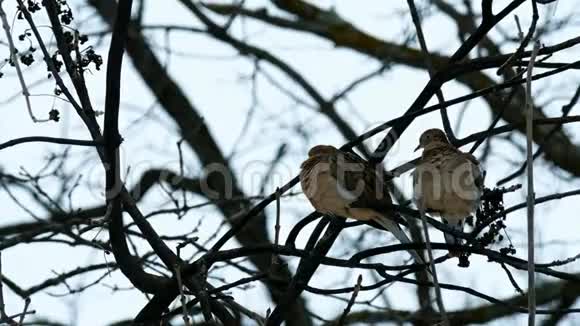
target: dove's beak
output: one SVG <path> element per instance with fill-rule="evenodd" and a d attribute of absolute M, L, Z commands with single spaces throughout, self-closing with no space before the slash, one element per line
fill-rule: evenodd
<path fill-rule="evenodd" d="M 415 152 L 422 148 L 421 144 L 420 144 L 415 148 L 414 152 Z"/>

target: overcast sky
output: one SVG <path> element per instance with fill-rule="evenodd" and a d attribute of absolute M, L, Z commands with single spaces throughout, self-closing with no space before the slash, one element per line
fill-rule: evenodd
<path fill-rule="evenodd" d="M 229 47 L 204 36 L 178 32 L 148 31 L 147 35 L 170 72 L 202 115 L 224 152 L 229 155 L 238 144 L 232 162 L 247 194 L 258 194 L 264 169 L 282 142 L 289 144 L 289 154 L 284 158 L 266 189 L 268 193 L 295 176 L 308 148 L 319 143 L 341 145 L 345 141 L 328 120 L 308 107 L 296 103 L 264 77 L 258 77 L 258 102 L 244 138 L 237 142 L 252 104 L 250 76 L 253 69 L 253 61 L 239 56 Z M 328 98 L 354 79 L 378 68 L 379 62 L 348 50 L 335 48 L 329 43 L 306 34 L 277 30 L 250 20 L 237 20 L 231 28 L 236 36 L 246 36 L 249 42 L 267 49 L 287 61 Z M 130 185 L 147 169 L 154 167 L 178 168 L 178 130 L 163 112 L 126 57 L 123 73 L 121 117 L 123 167 L 130 170 L 126 178 Z M 38 135 L 89 139 L 89 135 L 70 105 L 51 96 L 54 85 L 46 79 L 46 67 L 39 63 L 24 70 L 28 85 L 43 81 L 31 89 L 34 113 L 43 118 L 53 106 L 61 112 L 62 121 L 36 124 L 30 120 L 13 69 L 7 66 L 2 68 L 0 103 L 0 143 L 19 137 Z M 338 104 L 339 114 L 360 133 L 377 124 L 398 116 L 408 108 L 428 80 L 427 72 L 397 66 L 354 90 L 348 100 Z M 138 291 L 113 291 L 105 286 L 95 286 L 78 295 L 59 297 L 53 295 L 66 293 L 66 287 L 55 287 L 33 297 L 31 307 L 41 317 L 81 325 L 100 325 L 135 315 L 147 301 Z M 2 272 L 25 288 L 54 275 L 77 267 L 114 259 L 102 252 L 48 243 L 35 243 L 11 248 L 2 254 Z M 360 28 L 381 38 L 399 42 L 407 36 L 400 31 L 413 29 L 404 0 L 394 1 L 317 1 L 322 7 L 333 3 L 338 13 Z M 568 245 L 554 244 L 537 249 L 537 262 L 547 262 L 578 254 L 577 212 L 580 208 L 576 197 L 537 206 L 538 242 L 569 241 Z M 438 267 L 440 281 L 473 287 L 487 294 L 502 298 L 516 294 L 501 268 L 478 257 L 472 257 L 470 269 L 459 269 L 453 260 Z M 82 175 L 81 186 L 73 195 L 75 208 L 103 203 L 104 174 L 93 149 L 71 148 L 72 158 L 62 169 Z M 43 167 L 48 154 L 62 152 L 63 147 L 32 142 L 0 151 L 0 169 L 15 174 L 22 168 L 33 173 Z M 205 208 L 190 212 L 181 222 L 171 215 L 161 215 L 150 220 L 160 234 L 179 234 L 196 226 L 201 218 L 200 239 L 205 239 L 223 219 L 215 209 Z M 576 72 L 568 71 L 555 79 L 534 83 L 536 103 L 554 99 L 543 109 L 554 117 L 575 91 L 580 79 Z M 421 132 L 429 127 L 440 127 L 439 113 L 435 112 L 416 119 L 386 159 L 385 164 L 390 169 L 417 156 L 413 152 Z M 487 164 L 487 186 L 492 185 L 519 165 L 523 158 L 513 146 L 500 139 L 492 142 L 492 155 Z M 200 26 L 176 1 L 147 1 L 144 25 L 167 24 Z M 425 20 L 424 28 L 430 50 L 450 55 L 457 47 L 455 28 L 446 18 L 435 16 Z M 580 181 L 567 179 L 565 172 L 559 171 L 556 179 L 549 163 L 539 159 L 536 164 L 536 188 L 538 196 L 579 188 Z M 490 110 L 482 100 L 469 101 L 458 137 L 485 129 L 491 120 Z M 297 221 L 312 209 L 302 195 L 282 201 L 282 240 Z M 321 267 L 311 282 L 319 288 L 354 284 L 358 273 L 346 274 L 343 270 Z M 366 245 L 393 243 L 392 237 L 364 226 L 344 231 L 330 253 L 338 255 L 346 250 L 342 244 L 364 232 L 375 232 Z M 270 305 L 261 286 L 248 290 L 232 290 L 235 299 L 262 315 Z M 69 0 L 83 33 L 102 31 L 105 27 L 90 8 L 82 8 L 83 1 Z M 518 248 L 518 256 L 525 258 L 525 214 L 523 210 L 510 215 L 507 222 L 510 238 Z M 412 309 L 416 306 L 415 287 L 396 284 L 387 291 L 393 308 Z M 1 191 L 2 225 L 34 220 Z M 92 70 L 87 79 L 94 107 L 100 111 L 104 102 L 105 64 L 100 71 Z M 331 318 L 343 310 L 345 305 L 333 299 L 307 295 L 311 307 L 321 316 Z M 144 214 L 168 204 L 168 198 L 158 186 L 139 205 Z M 447 310 L 482 304 L 478 299 L 443 291 Z M 299 88 L 265 62 L 260 66 L 276 80 L 308 102 L 312 102 Z M 4 286 L 6 306 L 10 314 L 22 310 L 22 301 Z M 196 176 L 202 171 L 195 155 L 186 149 L 185 155 L 187 175 Z M 469 92 L 462 86 L 450 81 L 442 90 L 446 98 L 450 99 Z M 553 13 L 542 7 L 542 16 L 563 17 L 571 11 L 572 2 L 561 2 Z M 557 39 L 542 39 L 543 44 L 550 45 L 578 35 L 579 28 L 562 29 Z M 103 280 L 104 285 L 126 287 L 130 285 L 118 271 Z M 26 194 L 15 190 L 14 194 L 41 218 L 45 216 L 41 208 L 33 206 Z M 89 42 L 105 57 L 109 39 L 90 38 Z M 574 61 L 580 52 L 574 48 L 554 57 L 554 61 Z M 406 173 L 396 183 L 409 197 L 411 192 L 410 177 Z M 506 195 L 506 206 L 521 202 L 525 197 L 524 191 Z M 580 128 L 569 125 L 564 128 L 575 142 L 580 144 Z M 70 281 L 71 288 L 91 282 L 97 273 Z M 529 7 L 523 4 L 518 13 L 526 30 Z M 297 122 L 314 137 L 308 139 L 300 138 L 295 128 Z M 244 276 L 240 272 L 215 273 L 231 281 Z M 510 17 L 500 26 L 513 34 L 514 20 Z M 522 288 L 526 283 L 526 272 L 513 272 Z M 14 16 L 14 1 L 4 1 L 9 18 Z M 17 20 L 12 35 L 17 35 L 28 26 Z M 250 8 L 265 5 L 266 1 L 245 1 Z M 454 122 L 462 106 L 449 109 Z M 562 267 L 563 272 L 578 270 L 576 263 Z M 442 242 L 441 232 L 433 232 L 430 240 Z M 6 57 L 8 53 L 3 33 L 0 48 Z M 374 149 L 382 134 L 366 142 Z M 41 185 L 54 192 L 55 184 L 47 180 Z M 92 234 L 102 240 L 107 239 L 107 231 Z M 38 25 L 46 24 L 44 12 L 40 12 Z M 510 1 L 494 1 L 495 9 Z M 192 196 L 189 204 L 206 200 Z M 309 233 L 310 228 L 302 232 L 301 243 Z M 373 283 L 372 278 L 365 276 L 363 284 Z M 406 257 L 384 257 L 392 262 Z M 37 51 L 34 58 L 39 62 L 41 53 Z M 275 217 L 270 207 L 268 217 Z M 227 247 L 238 245 L 231 240 Z M 575 107 L 570 114 L 579 114 Z"/>

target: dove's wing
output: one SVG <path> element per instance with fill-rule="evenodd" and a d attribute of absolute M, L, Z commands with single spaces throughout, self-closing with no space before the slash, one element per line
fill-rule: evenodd
<path fill-rule="evenodd" d="M 340 151 L 334 159 L 330 169 L 341 191 L 345 191 L 352 200 L 350 206 L 359 207 L 370 208 L 381 211 L 388 209 L 392 202 L 388 189 L 380 175 L 380 170 L 374 168 L 366 161 L 353 153 Z"/>
<path fill-rule="evenodd" d="M 353 153 L 341 152 L 336 158 L 336 167 L 331 167 L 338 184 L 350 194 L 354 200 L 349 204 L 350 208 L 351 216 L 356 219 L 365 220 L 369 217 L 395 236 L 396 239 L 402 243 L 412 243 L 412 241 L 393 218 L 393 213 L 389 211 L 392 204 L 392 201 L 384 180 L 381 175 L 381 170 L 376 169 L 364 160 Z M 425 262 L 417 252 L 413 250 L 408 250 L 417 263 L 425 264 Z"/>
<path fill-rule="evenodd" d="M 450 178 L 451 183 L 449 184 L 450 188 L 461 201 L 466 202 L 471 202 L 472 206 L 473 206 L 472 211 L 478 206 L 483 188 L 484 175 L 476 158 L 472 154 L 459 152 L 451 156 L 445 168 L 452 172 Z"/>
<path fill-rule="evenodd" d="M 485 173 L 480 163 L 475 156 L 470 153 L 462 153 L 471 163 L 472 172 L 474 183 L 479 190 L 483 191 L 485 175 Z"/>

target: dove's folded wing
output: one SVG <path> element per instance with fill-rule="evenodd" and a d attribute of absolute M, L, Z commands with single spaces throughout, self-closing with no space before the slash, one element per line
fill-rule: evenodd
<path fill-rule="evenodd" d="M 368 208 L 380 211 L 388 210 L 392 202 L 390 195 L 384 181 L 380 175 L 380 171 L 374 168 L 367 162 L 355 154 L 346 152 L 342 152 L 336 157 L 336 161 L 331 164 L 331 170 L 335 178 L 340 189 L 346 193 L 352 199 L 350 206 L 356 208 Z"/>

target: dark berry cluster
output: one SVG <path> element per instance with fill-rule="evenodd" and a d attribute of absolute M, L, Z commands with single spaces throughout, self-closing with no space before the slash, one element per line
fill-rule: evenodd
<path fill-rule="evenodd" d="M 85 51 L 80 63 L 82 68 L 88 67 L 87 66 L 91 63 L 95 64 L 95 69 L 100 70 L 101 65 L 103 64 L 103 60 L 101 56 L 95 53 L 95 51 L 91 48 L 86 51 Z"/>
<path fill-rule="evenodd" d="M 58 122 L 60 119 L 60 114 L 58 110 L 54 109 L 52 109 L 49 113 L 49 119 L 53 121 Z"/>
<path fill-rule="evenodd" d="M 508 247 L 504 247 L 500 249 L 500 253 L 503 255 L 514 255 L 516 254 L 516 250 L 512 244 L 508 244 L 510 245 Z"/>
<path fill-rule="evenodd" d="M 68 44 L 73 44 L 77 41 L 75 41 L 75 37 L 73 33 L 69 31 L 67 31 L 63 33 L 65 42 Z M 87 35 L 77 34 L 78 40 L 78 42 L 82 45 L 88 41 L 88 37 Z"/>
<path fill-rule="evenodd" d="M 30 47 L 29 51 L 22 53 L 18 53 L 20 52 L 16 49 L 15 48 L 14 54 L 18 56 L 20 60 L 21 63 L 27 66 L 29 66 L 34 62 L 34 58 L 32 54 L 33 53 L 35 49 L 32 47 Z M 10 58 L 6 60 L 8 61 L 8 62 L 11 66 L 15 66 L 15 62 Z"/>
<path fill-rule="evenodd" d="M 503 201 L 503 194 L 513 190 L 500 187 L 492 189 L 485 188 L 483 193 L 481 205 L 477 212 L 476 227 L 482 227 L 487 224 L 489 224 L 488 230 L 482 234 L 482 236 L 478 238 L 478 242 L 481 246 L 486 247 L 494 243 L 499 243 L 505 238 L 500 232 L 506 228 L 505 222 L 506 216 Z M 500 252 L 507 254 L 515 254 L 515 248 L 510 244 L 508 247 L 500 249 Z"/>
<path fill-rule="evenodd" d="M 26 38 L 31 36 L 31 33 L 28 31 L 18 36 L 18 38 L 20 41 L 24 41 Z"/>
<path fill-rule="evenodd" d="M 72 57 L 74 61 L 74 57 L 78 61 L 73 63 L 73 68 L 77 70 L 81 73 L 85 69 L 92 63 L 98 71 L 103 63 L 103 59 L 90 47 L 86 50 L 80 50 L 78 45 L 84 45 L 88 40 L 88 36 L 78 33 L 78 31 L 66 26 L 71 24 L 74 19 L 71 9 L 66 0 L 56 0 L 57 13 L 60 21 L 65 29 L 62 34 L 63 39 L 66 49 L 69 53 L 76 51 L 77 55 Z M 27 40 L 30 43 L 29 50 L 19 55 L 19 60 L 25 65 L 30 66 L 34 61 L 33 53 L 36 49 L 32 44 L 31 38 L 32 34 L 29 30 L 18 36 L 19 41 Z M 27 0 L 25 5 L 19 8 L 18 19 L 24 19 L 24 11 L 34 13 L 40 10 L 41 6 L 46 6 L 49 4 L 47 0 L 38 1 L 32 0 Z M 64 64 L 60 56 L 61 52 L 57 51 L 52 54 L 50 59 L 56 71 L 60 72 Z M 47 69 L 50 73 L 51 70 L 48 66 Z M 11 65 L 15 64 L 9 60 Z M 50 79 L 51 74 L 47 75 Z"/>
<path fill-rule="evenodd" d="M 477 229 L 482 229 L 487 225 L 489 225 L 486 232 L 476 239 L 476 246 L 484 248 L 494 243 L 498 243 L 502 241 L 504 236 L 499 233 L 506 228 L 505 222 L 506 216 L 503 201 L 503 195 L 508 192 L 511 192 L 519 188 L 519 185 L 514 187 L 506 188 L 501 187 L 492 189 L 484 188 L 480 206 L 477 210 L 475 222 L 471 216 L 466 219 L 466 224 Z M 459 267 L 469 267 L 469 262 L 468 257 L 470 253 L 464 253 L 459 258 Z M 508 247 L 499 249 L 503 255 L 511 254 L 515 254 L 515 249 L 511 243 Z"/>
<path fill-rule="evenodd" d="M 51 57 L 51 60 L 54 67 L 57 72 L 60 72 L 63 65 L 63 63 L 58 57 L 58 53 L 54 53 Z M 49 69 L 48 69 L 49 71 L 51 70 Z"/>
<path fill-rule="evenodd" d="M 20 58 L 20 60 L 24 65 L 29 66 L 34 62 L 34 59 L 32 53 L 29 52 L 29 53 L 21 55 Z"/>
<path fill-rule="evenodd" d="M 41 8 L 38 2 L 33 0 L 27 0 L 27 9 L 32 13 L 33 13 L 40 10 Z"/>
<path fill-rule="evenodd" d="M 33 0 L 27 0 L 26 4 L 26 8 L 28 12 L 34 13 L 40 10 L 41 10 L 41 8 L 38 2 Z M 17 15 L 17 19 L 21 20 L 24 19 L 23 13 L 22 10 L 19 10 Z"/>

